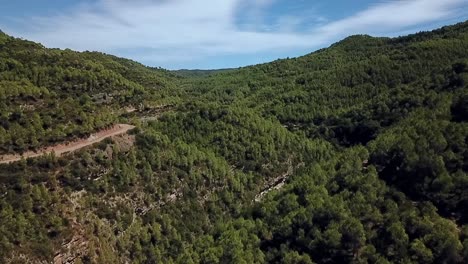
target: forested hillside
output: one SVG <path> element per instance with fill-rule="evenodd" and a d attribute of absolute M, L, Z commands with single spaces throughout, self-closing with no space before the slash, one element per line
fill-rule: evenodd
<path fill-rule="evenodd" d="M 69 50 L 47 49 L 39 44 L 10 37 L 0 32 L 0 154 L 33 150 L 46 145 L 62 142 L 66 139 L 83 136 L 114 123 L 120 114 L 119 108 L 130 107 L 138 107 L 144 104 L 155 104 L 167 97 L 172 88 L 170 79 L 172 75 L 165 71 L 151 69 L 131 61 L 93 52 L 80 53 Z"/>
<path fill-rule="evenodd" d="M 129 135 L 116 137 L 60 158 L 51 155 L 0 166 L 0 262 L 21 263 L 58 262 L 99 263 L 468 263 L 468 42 L 468 22 L 433 31 L 397 38 L 376 38 L 362 35 L 349 37 L 329 47 L 302 57 L 210 74 L 176 74 L 100 53 L 47 49 L 38 44 L 0 35 L 0 154 L 19 152 L 83 136 L 119 121 L 137 126 Z M 131 106 L 137 111 L 124 111 Z"/>

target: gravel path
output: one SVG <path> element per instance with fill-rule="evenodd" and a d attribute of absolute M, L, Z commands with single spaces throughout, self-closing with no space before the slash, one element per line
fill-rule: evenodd
<path fill-rule="evenodd" d="M 31 151 L 26 152 L 21 155 L 20 154 L 6 155 L 0 155 L 0 164 L 4 164 L 19 161 L 23 158 L 25 159 L 37 157 L 54 152 L 56 156 L 60 156 L 64 154 L 78 150 L 82 148 L 99 142 L 107 138 L 126 133 L 128 131 L 134 128 L 134 126 L 126 124 L 118 124 L 107 130 L 103 130 L 91 135 L 88 139 L 81 139 L 69 142 L 65 144 L 61 144 L 49 147 L 39 150 L 35 152 Z"/>

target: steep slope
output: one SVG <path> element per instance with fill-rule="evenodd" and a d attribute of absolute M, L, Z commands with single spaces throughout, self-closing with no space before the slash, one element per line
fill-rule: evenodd
<path fill-rule="evenodd" d="M 199 80 L 188 79 L 185 86 L 194 95 L 207 102 L 253 109 L 266 118 L 275 118 L 291 131 L 312 139 L 324 139 L 334 144 L 339 152 L 351 150 L 360 145 L 367 145 L 368 155 L 361 160 L 366 169 L 375 168 L 378 177 L 389 185 L 404 193 L 415 202 L 430 203 L 438 208 L 440 214 L 462 225 L 467 223 L 466 207 L 468 202 L 468 158 L 466 106 L 468 71 L 468 22 L 436 30 L 394 39 L 363 36 L 350 37 L 328 48 L 297 59 L 281 60 L 267 64 L 249 67 Z M 333 247 L 318 239 L 318 230 L 310 237 L 303 237 L 307 232 L 303 222 L 289 222 L 284 228 L 289 228 L 286 234 L 281 232 L 273 247 L 265 240 L 270 259 L 280 262 L 282 258 L 302 259 L 302 253 L 312 254 L 312 259 L 321 262 L 346 262 L 359 258 L 362 248 L 349 251 L 325 251 L 326 247 L 343 250 L 344 230 L 338 229 Z M 412 247 L 428 246 L 431 242 L 422 238 L 405 243 L 403 251 L 399 253 L 385 251 L 375 244 L 371 247 L 391 261 L 403 261 Z M 433 249 L 428 251 L 428 261 L 415 257 L 415 261 L 442 262 L 447 255 L 455 257 L 448 262 L 461 261 L 454 250 L 436 258 Z M 395 239 L 401 239 L 407 236 L 414 240 L 414 234 L 406 220 L 401 220 L 401 235 L 395 235 Z M 277 214 L 281 207 L 277 207 L 270 213 L 262 214 L 261 218 L 270 217 L 267 222 L 283 221 L 287 214 Z M 302 194 L 295 190 L 292 194 L 299 204 L 290 214 L 301 213 L 305 205 L 301 203 Z M 343 183 L 333 183 L 326 189 L 330 192 Z M 294 223 L 301 233 L 291 232 L 290 227 Z M 376 239 L 381 242 L 386 235 L 380 233 Z M 352 152 L 345 152 L 349 159 L 354 159 Z M 302 237 L 301 241 L 292 242 L 296 236 Z M 456 243 L 451 245 L 452 249 L 461 248 Z M 314 224 L 309 222 L 306 227 L 314 229 Z M 352 194 L 358 195 L 359 190 L 353 189 Z M 291 243 L 306 243 L 297 247 Z M 348 183 L 344 183 L 344 190 L 350 187 Z M 312 241 L 316 241 L 316 247 L 311 247 Z M 283 199 L 286 194 L 282 194 L 277 199 Z M 375 256 L 368 260 L 375 263 Z M 350 177 L 346 174 L 339 177 Z"/>

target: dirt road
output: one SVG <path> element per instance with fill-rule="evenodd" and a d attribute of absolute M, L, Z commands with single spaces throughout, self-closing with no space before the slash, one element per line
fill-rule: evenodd
<path fill-rule="evenodd" d="M 37 157 L 54 152 L 56 156 L 60 156 L 64 154 L 78 150 L 82 148 L 99 142 L 107 138 L 126 133 L 128 131 L 134 128 L 134 126 L 126 124 L 118 124 L 107 130 L 103 130 L 91 135 L 88 139 L 81 139 L 69 142 L 65 144 L 61 144 L 41 149 L 35 152 L 31 151 L 26 152 L 21 155 L 20 154 L 6 155 L 0 155 L 0 164 L 4 164 L 19 161 L 23 158 L 25 159 Z"/>

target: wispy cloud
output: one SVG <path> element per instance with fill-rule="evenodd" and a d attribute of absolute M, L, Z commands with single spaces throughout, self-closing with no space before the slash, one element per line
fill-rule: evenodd
<path fill-rule="evenodd" d="M 293 16 L 289 14 L 280 14 L 275 19 L 275 24 L 268 30 L 261 30 L 263 12 L 276 0 L 224 0 L 220 1 L 206 0 L 138 0 L 134 1 L 118 0 L 100 0 L 93 4 L 80 5 L 73 10 L 51 17 L 36 17 L 23 21 L 23 26 L 11 28 L 3 26 L 9 33 L 43 43 L 47 46 L 80 50 L 97 50 L 130 57 L 134 59 L 155 65 L 169 65 L 171 61 L 185 62 L 215 56 L 252 54 L 259 52 L 300 49 L 308 48 L 312 49 L 328 44 L 332 41 L 350 34 L 361 33 L 384 34 L 398 32 L 424 23 L 442 21 L 457 15 L 468 7 L 468 0 L 429 0 L 383 1 L 368 7 L 364 10 L 337 21 L 328 21 L 322 16 L 308 18 Z M 244 16 L 244 21 L 250 26 L 240 26 L 236 21 L 239 16 Z M 304 31 L 304 24 L 311 21 L 312 25 L 307 24 L 308 29 Z"/>
<path fill-rule="evenodd" d="M 467 7 L 468 0 L 445 0 L 441 1 L 433 0 L 401 0 L 399 1 L 389 1 L 374 5 L 363 11 L 344 19 L 330 23 L 320 28 L 321 32 L 331 36 L 347 34 L 363 33 L 370 33 L 389 32 L 399 30 L 420 24 L 444 19 L 452 17 L 461 13 L 463 9 Z"/>

